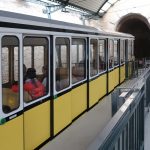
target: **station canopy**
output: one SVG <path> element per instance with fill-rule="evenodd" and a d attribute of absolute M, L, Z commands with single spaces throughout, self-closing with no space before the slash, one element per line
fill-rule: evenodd
<path fill-rule="evenodd" d="M 95 16 L 102 17 L 113 4 L 114 6 L 114 2 L 115 3 L 119 0 L 49 0 L 49 1 L 58 3 L 64 6 L 66 6 L 74 8 L 85 12 L 94 17 Z"/>

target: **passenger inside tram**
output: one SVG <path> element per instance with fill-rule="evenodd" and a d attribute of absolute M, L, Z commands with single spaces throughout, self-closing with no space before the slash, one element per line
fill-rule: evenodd
<path fill-rule="evenodd" d="M 24 85 L 24 89 L 28 94 L 29 95 L 25 97 L 28 98 L 24 100 L 27 102 L 28 102 L 28 101 L 36 99 L 43 96 L 45 93 L 45 88 L 43 84 L 36 78 L 36 70 L 33 68 L 28 68 L 27 72 L 26 73 L 26 79 Z"/>
<path fill-rule="evenodd" d="M 23 51 L 24 63 L 23 67 L 24 85 L 24 101 L 27 103 L 31 102 L 48 94 L 49 89 L 48 85 L 49 77 L 48 79 L 49 74 L 47 70 L 48 70 L 49 55 L 48 54 L 48 42 L 47 38 L 43 37 L 30 37 L 30 36 L 24 38 L 24 47 Z M 29 69 L 26 69 L 27 68 Z"/>
<path fill-rule="evenodd" d="M 104 68 L 104 62 L 102 60 L 101 56 L 99 54 L 99 70 L 103 70 Z"/>
<path fill-rule="evenodd" d="M 26 79 L 26 75 L 27 69 L 25 64 L 23 64 L 23 81 L 24 83 Z"/>
<path fill-rule="evenodd" d="M 48 67 L 47 66 L 43 66 L 42 68 L 43 76 L 41 81 L 44 86 L 46 91 L 48 90 Z"/>
<path fill-rule="evenodd" d="M 22 66 L 20 69 L 20 61 L 22 61 L 22 59 L 20 59 L 20 50 L 21 52 L 20 45 L 20 40 L 17 36 L 9 35 L 4 35 L 1 40 L 2 40 L 1 61 L 1 69 L 2 76 L 1 74 L 2 84 L 2 105 L 3 105 L 2 109 L 4 113 L 8 113 L 13 111 L 20 107 L 20 101 L 30 102 L 31 101 L 35 100 L 44 96 L 48 93 L 48 88 L 45 92 L 43 89 L 43 84 L 41 87 L 42 93 L 41 95 L 41 91 L 39 92 L 37 97 L 33 97 L 32 92 L 25 91 L 24 89 L 20 89 L 20 84 L 23 84 L 23 83 L 20 83 L 20 79 L 21 69 L 23 68 L 23 80 L 24 85 L 29 79 L 29 76 L 27 80 L 27 68 L 35 68 L 36 70 L 36 76 L 37 80 L 41 82 L 41 77 L 44 76 L 46 77 L 46 73 L 45 75 L 43 75 L 42 68 L 44 66 L 48 66 L 49 59 L 48 56 L 48 49 L 49 44 L 48 43 L 48 39 L 45 37 L 40 37 L 34 36 L 36 37 L 26 36 L 23 40 L 23 58 L 24 62 L 22 62 L 21 63 L 23 63 L 23 67 Z M 20 99 L 20 90 L 24 90 L 23 95 L 23 99 L 24 100 Z M 48 78 L 47 83 L 49 79 L 47 73 L 47 80 Z M 29 93 L 31 94 L 29 97 Z M 39 86 L 39 82 L 38 83 Z"/>

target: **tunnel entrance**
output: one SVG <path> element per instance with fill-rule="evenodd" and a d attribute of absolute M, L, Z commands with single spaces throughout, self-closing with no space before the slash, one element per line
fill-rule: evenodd
<path fill-rule="evenodd" d="M 125 16 L 119 21 L 119 22 L 117 26 L 116 30 L 120 32 L 129 33 L 135 36 L 134 51 L 135 58 L 137 58 L 150 57 L 150 29 L 148 21 L 144 16 L 137 14 L 129 14 Z"/>

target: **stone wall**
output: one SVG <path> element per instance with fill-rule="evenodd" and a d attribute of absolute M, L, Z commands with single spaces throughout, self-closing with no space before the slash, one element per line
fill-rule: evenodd
<path fill-rule="evenodd" d="M 101 19 L 97 20 L 91 20 L 86 22 L 86 24 L 95 27 L 100 28 L 106 30 L 115 31 L 120 20 L 126 15 L 130 13 L 136 13 L 141 15 L 148 19 L 148 23 L 150 20 L 150 8 L 149 10 L 150 5 L 150 1 L 148 0 L 119 0 L 119 1 L 115 3 Z"/>

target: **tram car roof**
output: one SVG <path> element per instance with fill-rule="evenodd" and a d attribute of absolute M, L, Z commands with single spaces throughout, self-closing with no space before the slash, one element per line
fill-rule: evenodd
<path fill-rule="evenodd" d="M 130 34 L 129 34 L 118 32 L 106 31 L 97 29 L 93 27 L 82 25 L 75 24 L 71 23 L 65 23 L 67 22 L 53 20 L 39 17 L 27 15 L 12 12 L 4 11 L 0 10 L 0 27 L 18 28 L 23 29 L 32 29 L 37 30 L 35 29 L 42 30 L 40 29 L 44 30 L 43 28 L 45 28 L 45 31 L 48 30 L 48 31 L 65 32 L 70 32 L 83 34 L 100 35 L 112 36 L 121 37 L 133 38 L 135 37 Z"/>

